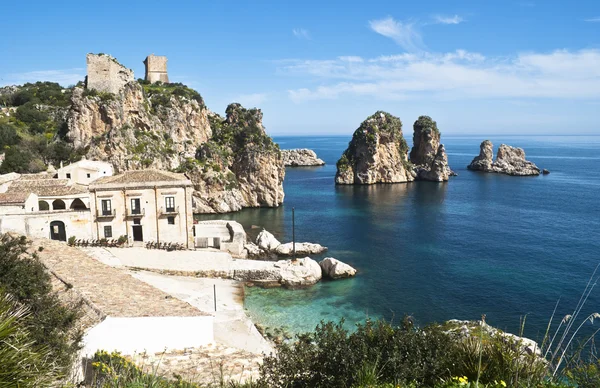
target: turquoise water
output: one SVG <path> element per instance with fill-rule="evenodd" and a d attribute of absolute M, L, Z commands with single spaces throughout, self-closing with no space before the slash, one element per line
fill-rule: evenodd
<path fill-rule="evenodd" d="M 360 272 L 356 279 L 325 281 L 307 290 L 247 289 L 246 307 L 253 319 L 266 325 L 282 326 L 293 332 L 312 330 L 320 320 L 338 320 L 343 317 L 351 324 L 372 317 L 399 320 L 405 313 L 413 315 L 419 324 L 450 319 L 477 319 L 485 313 L 489 323 L 509 331 L 518 332 L 520 317 L 527 315 L 526 334 L 537 339 L 542 335 L 556 302 L 560 298 L 559 317 L 571 312 L 600 258 L 600 137 L 566 137 L 490 137 L 495 146 L 504 143 L 525 148 L 529 160 L 551 171 L 551 175 L 535 177 L 512 177 L 467 171 L 466 166 L 479 151 L 480 137 L 444 137 L 451 167 L 460 175 L 447 183 L 417 182 L 406 184 L 342 187 L 334 185 L 335 163 L 347 145 L 349 137 L 280 137 L 275 139 L 282 148 L 312 148 L 328 164 L 324 167 L 287 169 L 284 186 L 286 195 L 284 206 L 277 209 L 250 209 L 216 218 L 230 218 L 241 222 L 252 236 L 264 226 L 282 241 L 291 241 L 291 208 L 296 207 L 296 240 L 315 242 L 329 247 L 327 254 L 355 266 Z M 590 295 L 585 312 L 600 311 L 600 288 Z"/>

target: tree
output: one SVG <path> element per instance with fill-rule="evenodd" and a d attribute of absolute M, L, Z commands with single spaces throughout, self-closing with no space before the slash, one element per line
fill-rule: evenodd
<path fill-rule="evenodd" d="M 12 146 L 18 143 L 20 139 L 16 131 L 15 127 L 10 124 L 0 124 L 0 153 L 7 146 Z"/>
<path fill-rule="evenodd" d="M 33 156 L 29 152 L 22 149 L 17 146 L 14 146 L 7 149 L 5 153 L 5 158 L 3 162 L 0 166 L 0 173 L 4 174 L 12 172 L 23 173 L 29 172 L 30 166 L 31 161 L 33 160 Z"/>

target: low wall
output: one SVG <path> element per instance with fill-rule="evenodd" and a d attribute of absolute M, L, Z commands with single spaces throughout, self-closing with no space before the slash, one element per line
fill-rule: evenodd
<path fill-rule="evenodd" d="M 92 218 L 89 210 L 76 211 L 74 210 L 64 210 L 62 211 L 37 212 L 3 215 L 0 218 L 0 233 L 10 232 L 14 232 L 25 235 L 32 238 L 50 238 L 50 223 L 53 221 L 60 221 L 64 222 L 67 239 L 72 236 L 79 238 L 91 239 L 93 226 Z"/>
<path fill-rule="evenodd" d="M 214 342 L 214 333 L 213 328 L 214 320 L 213 316 L 200 316 L 196 317 L 109 317 L 86 333 L 83 339 L 83 357 L 92 357 L 97 350 L 118 351 L 125 355 L 139 354 L 144 352 L 151 353 L 159 353 L 168 350 L 182 350 L 186 348 L 203 346 Z"/>

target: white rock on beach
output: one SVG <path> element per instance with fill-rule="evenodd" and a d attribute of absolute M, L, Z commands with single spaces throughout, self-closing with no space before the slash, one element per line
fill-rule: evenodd
<path fill-rule="evenodd" d="M 274 250 L 282 244 L 271 234 L 271 233 L 264 229 L 257 235 L 256 243 L 259 248 L 268 251 Z"/>
<path fill-rule="evenodd" d="M 293 167 L 300 166 L 321 166 L 326 164 L 322 159 L 319 159 L 314 151 L 309 149 L 290 149 L 288 150 L 282 150 L 281 152 L 283 160 L 285 166 L 289 166 Z"/>
<path fill-rule="evenodd" d="M 286 287 L 302 287 L 316 284 L 322 277 L 322 271 L 320 266 L 316 261 L 309 258 L 309 257 L 293 260 L 281 260 L 275 263 L 274 266 L 279 269 L 281 278 L 280 283 Z"/>
<path fill-rule="evenodd" d="M 319 244 L 304 242 L 302 243 L 296 243 L 295 245 L 296 255 L 303 255 L 318 254 L 323 252 L 327 250 L 327 247 L 322 246 Z M 294 254 L 293 243 L 291 242 L 289 243 L 281 244 L 274 250 L 278 255 L 289 256 Z"/>
<path fill-rule="evenodd" d="M 334 258 L 329 257 L 322 260 L 319 264 L 322 270 L 324 276 L 328 277 L 332 279 L 338 279 L 350 277 L 355 276 L 357 271 L 353 267 L 338 260 Z"/>

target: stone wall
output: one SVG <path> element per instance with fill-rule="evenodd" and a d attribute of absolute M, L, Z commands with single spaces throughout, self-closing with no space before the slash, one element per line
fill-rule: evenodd
<path fill-rule="evenodd" d="M 63 211 L 43 212 L 38 212 L 9 215 L 3 215 L 0 219 L 0 233 L 4 233 L 9 231 L 20 233 L 32 238 L 50 238 L 50 223 L 53 221 L 61 221 L 65 224 L 66 236 L 67 239 L 72 236 L 79 238 L 89 239 L 93 238 L 92 232 L 93 226 L 92 218 L 89 210 L 76 211 L 70 210 Z"/>
<path fill-rule="evenodd" d="M 159 81 L 163 83 L 169 83 L 168 75 L 167 70 L 167 56 L 156 56 L 151 54 L 144 60 L 145 68 L 145 80 L 151 82 L 149 83 L 154 83 Z"/>
<path fill-rule="evenodd" d="M 132 70 L 127 68 L 122 65 L 112 56 L 105 54 L 93 54 L 89 53 L 86 57 L 87 67 L 87 79 L 86 88 L 101 92 L 105 92 L 117 94 L 128 83 L 134 80 L 134 74 Z"/>

